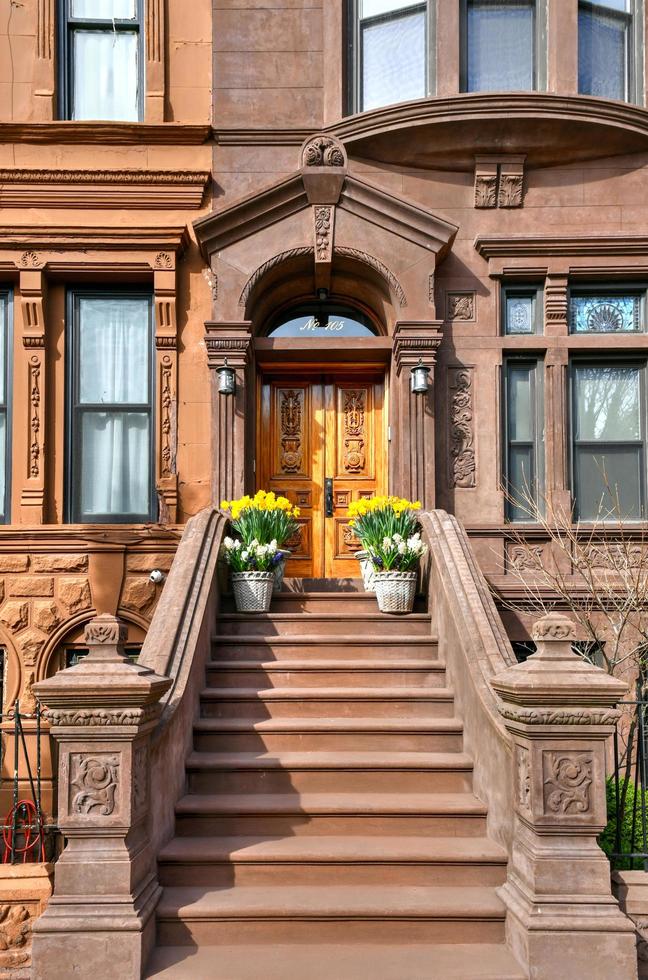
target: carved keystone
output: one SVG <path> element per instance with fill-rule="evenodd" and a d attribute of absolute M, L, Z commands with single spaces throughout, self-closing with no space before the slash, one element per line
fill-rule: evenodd
<path fill-rule="evenodd" d="M 69 975 L 83 963 L 92 963 L 92 976 L 98 980 L 115 976 L 140 977 L 145 955 L 153 940 L 154 911 L 160 892 L 149 847 L 146 824 L 149 792 L 149 740 L 160 710 L 160 699 L 172 682 L 142 666 L 130 664 L 125 653 L 126 627 L 115 617 L 105 612 L 89 622 L 85 630 L 85 641 L 91 652 L 79 664 L 35 685 L 33 690 L 46 707 L 46 715 L 59 750 L 58 789 L 58 820 L 68 844 L 57 864 L 54 896 L 46 911 L 33 928 L 33 980 L 53 980 Z"/>
<path fill-rule="evenodd" d="M 514 835 L 507 881 L 500 891 L 507 908 L 507 934 L 516 956 L 534 978 L 545 980 L 562 975 L 566 962 L 570 973 L 604 979 L 611 976 L 636 977 L 637 966 L 632 923 L 624 917 L 611 893 L 609 864 L 595 840 L 607 821 L 605 790 L 605 744 L 619 715 L 615 706 L 628 690 L 624 683 L 584 660 L 573 649 L 575 626 L 567 617 L 551 613 L 535 623 L 532 633 L 538 649 L 524 664 L 512 666 L 490 681 L 501 699 L 500 712 L 513 739 Z"/>
<path fill-rule="evenodd" d="M 337 205 L 346 178 L 347 166 L 347 156 L 343 143 L 336 138 L 325 134 L 315 134 L 303 143 L 300 154 L 300 166 L 305 190 L 311 205 Z"/>

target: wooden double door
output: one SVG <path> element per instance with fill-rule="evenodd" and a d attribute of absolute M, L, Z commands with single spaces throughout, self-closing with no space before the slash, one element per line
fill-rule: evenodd
<path fill-rule="evenodd" d="M 384 374 L 369 372 L 324 374 L 302 371 L 264 374 L 259 379 L 257 431 L 257 486 L 285 496 L 300 508 L 299 532 L 289 544 L 292 554 L 286 569 L 286 575 L 305 578 L 359 578 L 359 568 L 353 555 L 360 545 L 348 523 L 348 507 L 352 501 L 386 491 L 386 432 L 384 408 Z"/>

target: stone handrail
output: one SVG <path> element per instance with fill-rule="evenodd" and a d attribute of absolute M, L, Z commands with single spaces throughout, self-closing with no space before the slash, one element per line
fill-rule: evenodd
<path fill-rule="evenodd" d="M 173 683 L 162 701 L 163 707 L 157 728 L 153 734 L 150 753 L 151 803 L 149 811 L 149 832 L 154 852 L 173 835 L 175 804 L 185 790 L 185 760 L 192 746 L 193 724 L 198 708 L 200 691 L 204 685 L 205 664 L 210 655 L 211 638 L 219 596 L 217 562 L 226 521 L 223 515 L 213 508 L 206 508 L 190 519 L 186 526 L 159 603 L 142 648 L 139 663 L 170 679 Z"/>
<path fill-rule="evenodd" d="M 466 533 L 456 519 L 444 511 L 437 510 L 421 514 L 421 521 L 430 549 L 428 574 L 431 611 L 439 640 L 439 656 L 445 662 L 449 685 L 454 689 L 457 711 L 463 720 L 465 748 L 474 759 L 474 786 L 477 796 L 488 805 L 488 833 L 510 851 L 513 825 L 512 740 L 505 727 L 498 708 L 498 700 L 490 685 L 490 679 L 516 661 L 484 577 L 474 557 Z"/>

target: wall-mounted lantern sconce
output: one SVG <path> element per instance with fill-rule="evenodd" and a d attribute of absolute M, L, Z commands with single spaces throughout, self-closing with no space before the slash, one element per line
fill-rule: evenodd
<path fill-rule="evenodd" d="M 219 393 L 222 395 L 234 395 L 236 391 L 236 379 L 234 369 L 228 366 L 226 357 L 223 365 L 216 369 L 219 376 Z"/>
<path fill-rule="evenodd" d="M 325 302 L 328 300 L 329 294 L 327 287 L 321 287 L 317 289 L 317 297 L 320 302 Z"/>
<path fill-rule="evenodd" d="M 429 388 L 429 380 L 428 376 L 430 372 L 430 368 L 424 365 L 421 358 L 418 363 L 411 370 L 411 389 L 413 393 L 420 394 L 424 394 L 428 392 Z"/>

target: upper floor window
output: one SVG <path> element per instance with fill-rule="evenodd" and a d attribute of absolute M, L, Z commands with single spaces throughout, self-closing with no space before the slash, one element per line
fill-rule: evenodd
<path fill-rule="evenodd" d="M 630 77 L 633 25 L 633 10 L 634 0 L 579 0 L 578 39 L 578 53 L 579 93 L 626 101 L 630 96 Z"/>
<path fill-rule="evenodd" d="M 617 333 L 645 332 L 645 292 L 641 290 L 619 291 L 610 288 L 600 291 L 572 292 L 570 298 L 570 333 Z"/>
<path fill-rule="evenodd" d="M 153 339 L 151 297 L 145 294 L 74 291 L 69 295 L 68 366 L 68 516 L 71 521 L 83 523 L 137 523 L 151 520 L 153 515 L 152 374 Z"/>
<path fill-rule="evenodd" d="M 542 334 L 542 292 L 538 286 L 504 286 L 503 291 L 503 333 L 509 335 Z"/>
<path fill-rule="evenodd" d="M 359 112 L 394 103 L 425 97 L 428 93 L 428 3 L 409 0 L 355 0 L 352 4 L 352 35 L 354 50 L 353 105 Z"/>
<path fill-rule="evenodd" d="M 10 388 L 11 377 L 9 369 L 12 330 L 11 330 L 12 296 L 11 292 L 7 290 L 0 290 L 0 522 L 7 522 L 10 518 L 10 470 L 9 466 L 10 454 L 10 435 L 11 423 L 9 407 L 11 405 Z"/>
<path fill-rule="evenodd" d="M 142 118 L 143 93 L 142 18 L 142 0 L 64 0 L 60 5 L 61 17 L 60 30 L 61 98 L 60 113 L 63 118 L 78 120 L 106 120 L 137 121 Z"/>
<path fill-rule="evenodd" d="M 463 89 L 470 92 L 485 91 L 526 91 L 536 89 L 536 55 L 537 13 L 535 0 L 464 0 L 464 70 Z"/>

